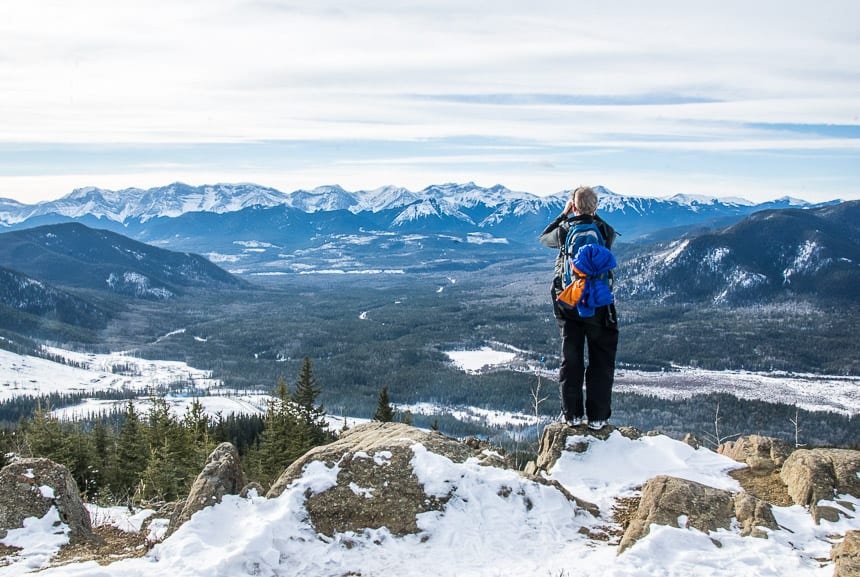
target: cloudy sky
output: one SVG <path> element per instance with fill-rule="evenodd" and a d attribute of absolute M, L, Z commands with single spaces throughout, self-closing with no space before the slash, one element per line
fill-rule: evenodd
<path fill-rule="evenodd" d="M 416 190 L 433 183 L 472 181 L 545 195 L 581 184 L 601 184 L 625 195 L 658 196 L 686 193 L 764 200 L 789 195 L 812 201 L 860 198 L 860 3 L 855 0 L 691 2 L 687 0 L 530 0 L 333 1 L 329 0 L 103 0 L 0 0 L 0 196 L 29 203 L 61 197 L 78 187 L 143 188 L 181 181 L 195 185 L 220 182 L 254 182 L 287 192 L 331 183 L 355 190 L 395 184 Z"/>

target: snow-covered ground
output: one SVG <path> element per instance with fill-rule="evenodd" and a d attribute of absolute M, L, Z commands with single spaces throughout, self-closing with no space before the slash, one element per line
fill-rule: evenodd
<path fill-rule="evenodd" d="M 277 499 L 229 496 L 220 504 L 203 510 L 142 558 L 126 559 L 103 567 L 92 561 L 48 568 L 38 574 L 48 577 L 141 577 L 172 575 L 210 577 L 250 575 L 320 577 L 347 575 L 425 577 L 429 572 L 438 577 L 543 576 L 621 577 L 688 576 L 829 577 L 834 571 L 828 560 L 833 536 L 860 529 L 860 516 L 853 514 L 835 523 L 823 521 L 818 526 L 802 506 L 774 507 L 774 514 L 783 530 L 769 531 L 767 540 L 740 536 L 737 527 L 706 534 L 694 529 L 652 526 L 649 535 L 619 556 L 615 542 L 593 540 L 586 535 L 611 527 L 610 509 L 616 498 L 633 495 L 646 480 L 663 473 L 734 491 L 739 487 L 727 473 L 740 464 L 703 448 L 697 450 L 663 436 L 630 440 L 615 432 L 605 442 L 589 437 L 571 437 L 568 442 L 587 442 L 590 448 L 585 453 L 565 452 L 549 475 L 578 497 L 600 505 L 602 518 L 596 519 L 578 509 L 553 488 L 529 482 L 514 471 L 479 465 L 475 460 L 460 464 L 431 453 L 418 443 L 413 446 L 413 468 L 428 494 L 450 496 L 444 513 L 430 512 L 418 515 L 419 534 L 396 538 L 383 528 L 321 538 L 309 524 L 305 504 L 307 492 L 321 492 L 334 485 L 339 469 L 315 462 Z M 44 519 L 30 521 L 25 528 L 10 531 L 1 543 L 23 547 L 11 565 L 0 568 L 0 575 L 26 575 L 46 565 L 52 552 L 68 539 L 54 512 Z M 137 530 L 145 514 L 96 510 L 93 517 L 127 530 Z M 832 503 L 846 513 L 845 504 L 860 508 L 860 499 L 844 495 L 842 505 Z"/>
<path fill-rule="evenodd" d="M 463 422 L 470 422 L 483 424 L 493 427 L 525 427 L 534 426 L 544 421 L 532 415 L 507 411 L 487 409 L 477 407 L 463 406 L 450 407 L 432 403 L 417 403 L 413 404 L 397 404 L 396 409 L 402 412 L 408 411 L 413 414 L 428 415 L 449 415 Z"/>
<path fill-rule="evenodd" d="M 259 414 L 264 412 L 270 398 L 265 392 L 235 391 L 226 388 L 207 371 L 195 368 L 181 362 L 139 359 L 127 353 L 90 354 L 50 348 L 46 351 L 75 363 L 78 367 L 0 350 L 0 402 L 22 395 L 42 395 L 59 392 L 94 394 L 109 390 L 129 390 L 141 395 L 136 401 L 140 413 L 148 409 L 147 392 L 157 387 L 184 384 L 197 392 L 193 394 L 170 394 L 166 398 L 174 413 L 181 416 L 196 398 L 210 416 L 236 414 Z M 851 415 L 860 414 L 860 378 L 843 376 L 731 371 L 711 371 L 680 367 L 671 372 L 646 372 L 620 368 L 616 375 L 615 391 L 637 393 L 675 399 L 710 393 L 730 393 L 741 398 L 779 402 L 811 410 L 822 410 Z M 545 392 L 554 387 L 556 375 L 531 359 L 534 355 L 502 343 L 490 343 L 480 349 L 449 351 L 445 353 L 459 369 L 474 374 L 502 368 L 540 374 Z M 397 405 L 397 409 L 415 414 L 434 415 L 448 414 L 464 422 L 475 422 L 503 428 L 531 427 L 539 423 L 532 415 L 465 406 L 450 407 L 423 403 L 411 405 Z M 108 412 L 127 401 L 88 399 L 78 405 L 55 410 L 54 415 L 66 419 Z M 349 416 L 331 416 L 331 428 L 341 430 L 345 418 L 350 426 L 362 421 Z"/>
<path fill-rule="evenodd" d="M 263 393 L 253 394 L 224 390 L 223 394 L 197 396 L 169 394 L 163 397 L 167 403 L 173 415 L 181 417 L 195 400 L 202 405 L 205 414 L 211 417 L 215 417 L 219 414 L 225 416 L 232 414 L 265 414 L 267 407 L 267 403 L 272 397 Z M 72 420 L 85 418 L 95 415 L 109 414 L 115 411 L 123 411 L 129 400 L 86 399 L 80 404 L 53 410 L 52 415 L 62 420 Z M 136 412 L 142 414 L 147 413 L 152 405 L 150 397 L 141 397 L 133 400 Z"/>
<path fill-rule="evenodd" d="M 777 372 L 767 373 L 743 371 L 711 371 L 680 366 L 677 371 L 663 372 L 651 372 L 627 370 L 617 370 L 615 390 L 622 392 L 633 392 L 665 398 L 686 398 L 713 393 L 728 393 L 743 399 L 760 400 L 797 406 L 810 411 L 829 411 L 853 416 L 860 414 L 860 377 Z"/>
<path fill-rule="evenodd" d="M 183 362 L 150 360 L 138 358 L 126 353 L 95 354 L 81 353 L 48 347 L 46 352 L 63 357 L 79 366 L 73 366 L 30 356 L 24 356 L 0 349 L 0 401 L 24 395 L 40 396 L 55 393 L 91 393 L 110 390 L 122 390 L 143 391 L 176 384 L 185 384 L 201 389 L 221 387 L 222 383 L 211 377 L 211 372 L 191 367 Z"/>
<path fill-rule="evenodd" d="M 860 377 L 777 372 L 721 371 L 706 370 L 687 367 L 677 367 L 675 371 L 653 372 L 617 369 L 614 391 L 637 393 L 671 399 L 685 398 L 713 393 L 728 393 L 743 399 L 758 400 L 794 405 L 810 411 L 827 411 L 850 415 L 860 415 Z M 466 372 L 476 374 L 492 368 L 509 368 L 513 370 L 527 370 L 534 373 L 541 372 L 544 378 L 552 381 L 556 376 L 533 362 L 523 358 L 511 347 L 497 343 L 480 349 L 451 351 L 445 353 L 457 367 Z"/>
<path fill-rule="evenodd" d="M 253 393 L 234 391 L 224 389 L 217 395 L 194 396 L 169 394 L 162 397 L 167 403 L 172 415 L 180 419 L 193 402 L 197 401 L 202 405 L 204 413 L 215 420 L 218 416 L 265 414 L 269 402 L 273 397 L 265 393 Z M 128 400 L 85 399 L 82 403 L 53 410 L 50 414 L 62 420 L 72 420 L 107 414 L 116 411 L 124 411 Z M 326 415 L 326 420 L 330 429 L 335 432 L 367 422 L 370 419 L 333 415 Z M 147 413 L 152 405 L 151 397 L 140 397 L 132 400 L 137 414 L 142 415 Z"/>
<path fill-rule="evenodd" d="M 464 350 L 446 351 L 445 354 L 450 358 L 454 365 L 466 372 L 474 374 L 480 373 L 484 369 L 508 363 L 512 361 L 516 358 L 516 353 L 511 351 L 494 349 L 488 346 L 475 350 Z"/>

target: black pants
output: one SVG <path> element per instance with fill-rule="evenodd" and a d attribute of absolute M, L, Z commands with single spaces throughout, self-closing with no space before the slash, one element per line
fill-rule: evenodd
<path fill-rule="evenodd" d="M 562 352 L 559 379 L 562 408 L 565 419 L 587 416 L 589 421 L 608 420 L 611 415 L 611 395 L 614 378 L 615 360 L 619 333 L 614 317 L 610 319 L 608 307 L 603 307 L 596 311 L 595 316 L 586 319 L 572 318 L 558 318 L 562 341 Z M 588 352 L 588 364 L 584 363 L 586 343 Z M 583 394 L 583 381 L 585 385 L 585 400 Z"/>

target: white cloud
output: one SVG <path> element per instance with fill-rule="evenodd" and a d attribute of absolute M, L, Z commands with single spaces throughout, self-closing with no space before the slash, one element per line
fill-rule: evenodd
<path fill-rule="evenodd" d="M 179 2 L 130 0 L 122 3 L 94 0 L 85 6 L 60 2 L 22 2 L 0 22 L 0 78 L 0 146 L 27 143 L 159 143 L 254 142 L 268 140 L 397 141 L 476 136 L 512 146 L 530 141 L 545 147 L 588 145 L 612 151 L 648 148 L 709 151 L 761 149 L 857 152 L 857 135 L 799 136 L 749 127 L 751 123 L 858 125 L 860 40 L 856 33 L 860 5 L 852 0 L 823 2 L 725 2 L 706 4 L 673 1 L 593 3 L 538 0 L 530 4 L 481 1 L 372 2 L 229 0 Z M 37 179 L 44 170 L 35 165 L 27 175 L 0 172 L 0 186 L 13 177 Z M 352 175 L 333 172 L 340 164 L 326 163 L 328 182 L 346 182 Z M 394 181 L 377 174 L 366 188 Z M 113 171 L 132 177 L 135 170 L 118 165 Z M 859 174 L 843 172 L 843 189 Z M 527 172 L 508 176 L 528 183 Z M 437 165 L 432 181 L 445 180 Z M 485 173 L 497 169 L 491 158 Z"/>

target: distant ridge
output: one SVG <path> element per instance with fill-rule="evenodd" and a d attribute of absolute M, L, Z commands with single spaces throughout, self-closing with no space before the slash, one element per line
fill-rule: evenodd
<path fill-rule="evenodd" d="M 186 288 L 211 286 L 230 287 L 244 286 L 243 282 L 199 255 L 174 252 L 141 243 L 110 231 L 93 229 L 78 223 L 64 223 L 8 232 L 0 234 L 0 260 L 9 268 L 44 282 L 62 286 L 103 290 L 140 298 L 165 299 L 183 292 Z"/>
<path fill-rule="evenodd" d="M 534 235 L 547 221 L 561 211 L 570 191 L 564 191 L 545 197 L 511 190 L 499 184 L 487 188 L 469 182 L 432 185 L 415 192 L 396 186 L 385 186 L 372 190 L 348 191 L 335 184 L 287 193 L 255 184 L 221 184 L 194 186 L 179 183 L 148 189 L 130 188 L 116 191 L 91 187 L 78 189 L 58 200 L 26 205 L 13 201 L 0 200 L 0 227 L 17 229 L 61 222 L 76 221 L 125 233 L 140 239 L 150 239 L 151 235 L 141 232 L 152 222 L 198 214 L 225 215 L 263 209 L 291 209 L 305 214 L 346 213 L 358 216 L 367 215 L 366 223 L 387 230 L 400 230 L 416 225 L 418 229 L 445 231 L 454 223 L 455 228 L 470 227 L 474 230 L 499 231 L 505 236 L 521 234 Z M 624 196 L 597 185 L 601 197 L 599 210 L 629 241 L 663 228 L 688 226 L 728 218 L 736 219 L 761 209 L 818 206 L 789 197 L 758 204 L 736 197 L 721 199 L 679 194 L 666 198 Z"/>
<path fill-rule="evenodd" d="M 85 215 L 107 218 L 119 222 L 132 218 L 145 219 L 160 217 L 174 217 L 190 212 L 208 212 L 221 213 L 238 211 L 249 207 L 286 206 L 307 212 L 348 210 L 354 213 L 368 211 L 373 212 L 407 206 L 416 202 L 433 199 L 452 206 L 474 206 L 479 203 L 492 206 L 525 201 L 551 205 L 567 197 L 569 190 L 542 197 L 528 192 L 515 192 L 499 184 L 485 188 L 470 182 L 461 184 L 451 183 L 432 185 L 415 192 L 402 187 L 389 185 L 370 190 L 347 191 L 338 185 L 327 185 L 308 190 L 299 189 L 289 193 L 252 183 L 191 186 L 177 182 L 166 186 L 147 189 L 131 188 L 116 190 L 88 187 L 77 189 L 60 199 L 29 205 L 8 199 L 0 199 L 0 224 L 10 225 L 36 216 L 54 214 L 75 218 Z M 672 204 L 683 206 L 733 206 L 768 207 L 810 206 L 808 202 L 788 197 L 762 203 L 755 203 L 739 197 L 719 198 L 700 195 L 676 194 L 666 198 L 632 197 L 617 194 L 601 186 L 596 186 L 597 191 L 609 197 L 601 203 L 601 208 L 611 211 L 625 204 L 636 206 L 649 203 Z"/>
<path fill-rule="evenodd" d="M 629 297 L 641 297 L 672 302 L 710 302 L 715 305 L 766 302 L 794 297 L 806 297 L 818 302 L 843 302 L 860 303 L 860 267 L 860 201 L 851 201 L 836 205 L 804 209 L 771 210 L 756 212 L 733 225 L 719 230 L 685 236 L 661 244 L 645 246 L 624 260 L 619 269 L 618 289 Z"/>

